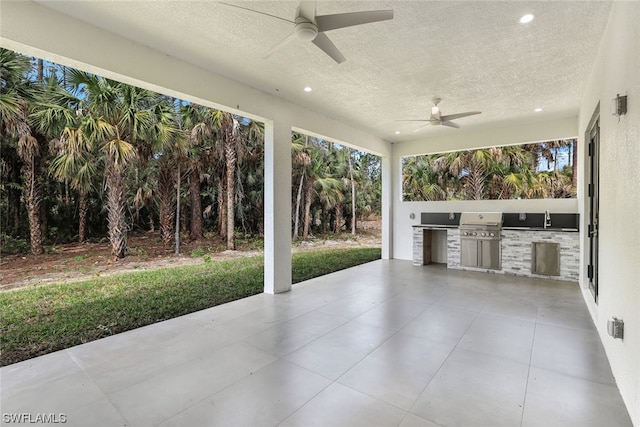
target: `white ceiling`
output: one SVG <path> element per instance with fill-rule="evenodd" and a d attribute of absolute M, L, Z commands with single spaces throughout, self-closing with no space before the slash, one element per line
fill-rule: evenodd
<path fill-rule="evenodd" d="M 443 127 L 427 127 L 415 134 L 421 123 L 401 122 L 397 119 L 428 118 L 432 96 L 437 95 L 444 98 L 440 105 L 443 114 L 480 110 L 483 114 L 457 120 L 464 130 L 503 126 L 577 115 L 580 102 L 609 14 L 610 2 L 590 1 L 535 2 L 525 1 L 317 1 L 318 15 L 375 9 L 394 9 L 394 20 L 332 31 L 327 34 L 348 60 L 339 65 L 312 44 L 296 40 L 267 59 L 261 58 L 269 49 L 293 30 L 287 22 L 220 5 L 213 1 L 85 1 L 39 1 L 44 5 L 162 52 L 352 124 L 388 141 L 404 141 L 441 133 L 462 131 Z M 293 20 L 297 1 L 229 1 L 234 4 Z M 525 13 L 533 13 L 536 19 L 523 26 L 516 21 Z M 309 94 L 303 91 L 305 85 L 314 88 Z M 534 108 L 543 108 L 542 112 L 534 113 Z"/>

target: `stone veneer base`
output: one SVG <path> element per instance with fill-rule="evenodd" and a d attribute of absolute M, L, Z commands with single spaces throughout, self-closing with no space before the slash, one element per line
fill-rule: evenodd
<path fill-rule="evenodd" d="M 502 230 L 501 237 L 501 270 L 495 270 L 467 267 L 460 265 L 460 235 L 458 229 L 447 229 L 447 268 L 474 271 L 532 277 L 577 282 L 579 278 L 580 236 L 578 232 L 523 230 Z M 551 242 L 560 244 L 560 276 L 555 276 L 540 275 L 531 273 L 532 247 L 533 242 Z M 423 227 L 413 227 L 413 265 L 423 265 Z"/>

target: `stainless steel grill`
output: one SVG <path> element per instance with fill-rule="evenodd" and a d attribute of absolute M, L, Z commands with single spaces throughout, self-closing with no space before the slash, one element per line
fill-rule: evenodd
<path fill-rule="evenodd" d="M 496 212 L 472 213 L 461 213 L 459 229 L 460 229 L 461 249 L 460 253 L 461 257 L 460 261 L 462 266 L 499 270 L 501 267 L 501 232 L 503 216 L 502 212 Z"/>
<path fill-rule="evenodd" d="M 474 213 L 461 213 L 459 226 L 461 238 L 469 239 L 496 240 L 500 240 L 503 214 L 496 212 Z"/>

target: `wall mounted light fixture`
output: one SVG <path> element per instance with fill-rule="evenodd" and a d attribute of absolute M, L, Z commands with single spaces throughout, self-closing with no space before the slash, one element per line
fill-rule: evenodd
<path fill-rule="evenodd" d="M 627 110 L 627 95 L 622 96 L 618 94 L 611 102 L 611 114 L 617 116 L 626 114 Z"/>

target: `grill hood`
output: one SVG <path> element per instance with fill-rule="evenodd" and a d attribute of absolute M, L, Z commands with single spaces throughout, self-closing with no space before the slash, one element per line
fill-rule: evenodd
<path fill-rule="evenodd" d="M 503 212 L 463 212 L 460 216 L 460 226 L 496 226 L 501 227 L 503 220 Z"/>

